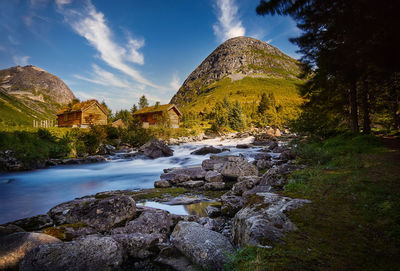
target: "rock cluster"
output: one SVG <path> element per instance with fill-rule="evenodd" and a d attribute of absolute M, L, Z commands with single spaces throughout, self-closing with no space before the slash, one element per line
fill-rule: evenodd
<path fill-rule="evenodd" d="M 165 157 L 172 156 L 173 154 L 173 150 L 167 146 L 164 142 L 156 139 L 153 139 L 148 142 L 139 148 L 139 152 L 143 153 L 146 156 L 153 159 L 161 157 Z"/>

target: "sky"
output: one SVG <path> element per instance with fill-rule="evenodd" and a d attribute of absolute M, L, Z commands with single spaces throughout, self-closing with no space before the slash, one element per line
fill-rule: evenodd
<path fill-rule="evenodd" d="M 129 109 L 137 102 L 140 96 L 145 95 L 152 105 L 157 101 L 168 103 L 190 73 L 220 44 L 230 38 L 238 36 L 249 36 L 268 42 L 290 56 L 298 58 L 297 47 L 289 42 L 289 38 L 298 36 L 300 33 L 294 21 L 288 17 L 276 16 L 260 16 L 254 11 L 260 0 L 201 0 L 197 1 L 179 0 L 155 0 L 149 1 L 135 0 L 0 0 L 0 69 L 16 66 L 34 65 L 60 77 L 80 100 L 93 99 L 106 102 L 112 110 Z"/>

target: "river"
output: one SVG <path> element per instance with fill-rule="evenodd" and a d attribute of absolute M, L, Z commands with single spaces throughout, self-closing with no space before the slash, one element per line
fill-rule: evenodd
<path fill-rule="evenodd" d="M 224 152 L 219 155 L 235 155 L 242 153 L 251 160 L 255 149 L 237 149 L 235 145 L 253 142 L 253 137 L 242 139 L 211 139 L 193 143 L 189 143 L 171 147 L 175 154 L 171 157 L 160 158 L 152 160 L 139 158 L 127 159 L 116 159 L 101 163 L 80 165 L 60 166 L 31 171 L 14 173 L 0 174 L 0 224 L 18 219 L 46 213 L 49 209 L 58 204 L 75 198 L 111 190 L 138 189 L 153 188 L 153 184 L 159 177 L 165 168 L 188 166 L 197 166 L 211 155 L 191 155 L 190 152 L 203 146 L 211 145 L 216 146 L 220 145 L 230 148 L 230 152 Z"/>

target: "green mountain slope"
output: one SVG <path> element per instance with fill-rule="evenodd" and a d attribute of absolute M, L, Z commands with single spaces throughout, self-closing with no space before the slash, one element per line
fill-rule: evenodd
<path fill-rule="evenodd" d="M 303 82 L 297 78 L 300 71 L 296 60 L 284 54 L 276 48 L 262 41 L 246 37 L 238 37 L 226 41 L 217 48 L 192 72 L 172 99 L 170 103 L 175 103 L 184 110 L 188 110 L 196 112 L 210 112 L 215 103 L 226 98 L 232 102 L 238 100 L 246 110 L 257 106 L 263 92 L 274 93 L 277 106 L 281 106 L 280 116 L 285 119 L 293 119 L 299 112 L 298 107 L 302 101 L 298 94 L 296 85 Z"/>
<path fill-rule="evenodd" d="M 19 66 L 6 69 L 0 71 L 0 127 L 32 126 L 33 120 L 39 121 L 44 120 L 56 120 L 56 112 L 62 105 L 66 104 L 74 99 L 74 95 L 65 83 L 59 78 L 41 69 L 34 66 L 28 66 L 22 67 Z"/>

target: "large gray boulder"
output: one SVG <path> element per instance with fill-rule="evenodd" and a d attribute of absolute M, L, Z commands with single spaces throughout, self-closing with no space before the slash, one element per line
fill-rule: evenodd
<path fill-rule="evenodd" d="M 109 197 L 104 199 L 86 198 L 78 199 L 58 205 L 51 209 L 48 213 L 52 218 L 56 225 L 79 223 L 83 223 L 101 232 L 108 231 L 117 225 L 130 220 L 135 217 L 136 211 L 136 205 L 134 200 L 128 196 L 122 195 L 120 196 Z"/>
<path fill-rule="evenodd" d="M 141 152 L 148 157 L 153 159 L 161 157 L 165 157 L 172 156 L 174 151 L 170 148 L 163 142 L 159 140 L 155 139 L 152 139 L 146 143 L 139 148 L 139 152 Z"/>
<path fill-rule="evenodd" d="M 178 168 L 168 169 L 166 173 L 161 174 L 160 179 L 168 181 L 172 184 L 177 184 L 191 180 L 204 180 L 207 172 L 201 167 L 188 167 L 186 168 Z"/>
<path fill-rule="evenodd" d="M 51 236 L 45 234 L 39 233 L 18 232 L 5 236 L 0 237 L 0 270 L 12 270 L 17 269 L 19 263 L 25 256 L 28 252 L 37 247 L 44 244 L 58 243 L 61 242 L 60 240 Z"/>
<path fill-rule="evenodd" d="M 286 233 L 297 229 L 294 223 L 286 216 L 284 212 L 301 207 L 304 203 L 310 203 L 310 200 L 297 199 L 293 199 L 272 193 L 256 193 L 259 199 L 255 204 L 247 206 L 238 212 L 234 217 L 232 233 L 234 243 L 240 247 L 243 247 L 247 245 L 270 245 L 274 242 L 279 242 L 284 235 Z"/>
<path fill-rule="evenodd" d="M 133 220 L 128 223 L 123 227 L 119 227 L 112 230 L 110 234 L 131 234 L 135 233 L 150 234 L 162 234 L 165 238 L 170 234 L 171 230 L 171 220 L 169 212 L 163 210 L 150 208 L 144 210 L 139 217 Z"/>
<path fill-rule="evenodd" d="M 156 233 L 151 234 L 139 233 L 133 233 L 129 234 L 120 234 L 112 235 L 112 238 L 120 244 L 123 248 L 127 255 L 134 258 L 144 259 L 150 257 L 156 256 L 160 250 L 158 245 L 166 241 L 164 236 Z"/>
<path fill-rule="evenodd" d="M 225 179 L 232 180 L 236 181 L 239 177 L 244 176 L 257 176 L 258 174 L 258 170 L 256 166 L 248 162 L 246 158 L 241 157 L 235 161 L 229 161 L 225 163 L 224 164 L 221 170 L 221 174 L 223 175 Z"/>
<path fill-rule="evenodd" d="M 193 262 L 205 269 L 219 270 L 223 270 L 223 266 L 228 260 L 228 255 L 234 253 L 234 248 L 228 239 L 221 234 L 206 228 L 195 222 L 184 222 L 180 221 L 176 226 L 171 236 L 172 242 L 176 248 Z"/>
<path fill-rule="evenodd" d="M 63 270 L 67 271 L 88 270 L 88 271 L 113 270 L 117 269 L 122 265 L 124 257 L 124 251 L 122 245 L 111 237 L 87 236 L 85 238 L 70 242 L 51 244 L 38 247 L 30 251 L 25 257 L 20 264 L 20 271 L 29 271 L 54 271 Z"/>
<path fill-rule="evenodd" d="M 241 196 L 244 192 L 250 189 L 251 189 L 260 182 L 260 177 L 256 176 L 242 176 L 238 178 L 238 182 L 233 185 L 232 190 L 233 194 L 237 196 Z"/>
<path fill-rule="evenodd" d="M 46 214 L 44 215 L 39 215 L 32 217 L 22 219 L 8 223 L 6 224 L 12 224 L 18 226 L 22 228 L 26 231 L 35 231 L 40 230 L 44 228 L 49 227 L 53 225 L 53 222 L 51 218 Z"/>
<path fill-rule="evenodd" d="M 214 148 L 216 147 L 210 146 L 206 146 L 191 152 L 191 154 L 196 155 L 204 155 L 212 153 L 212 154 L 216 154 L 220 153 L 224 151 L 224 149 Z"/>
<path fill-rule="evenodd" d="M 245 201 L 242 197 L 234 195 L 232 191 L 228 191 L 228 192 L 221 196 L 221 213 L 226 216 L 231 217 L 232 217 L 244 206 L 245 202 Z"/>
<path fill-rule="evenodd" d="M 208 182 L 223 182 L 223 178 L 222 174 L 216 171 L 207 171 L 206 175 L 205 176 L 205 180 Z"/>
<path fill-rule="evenodd" d="M 243 159 L 240 157 L 231 155 L 223 156 L 219 156 L 211 155 L 209 159 L 207 159 L 203 160 L 202 164 L 202 168 L 207 171 L 211 170 L 215 171 L 220 172 L 224 164 L 229 161 L 237 161 Z"/>

